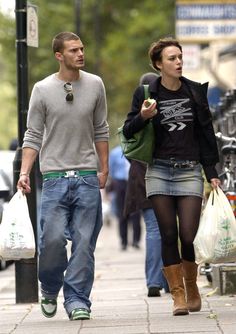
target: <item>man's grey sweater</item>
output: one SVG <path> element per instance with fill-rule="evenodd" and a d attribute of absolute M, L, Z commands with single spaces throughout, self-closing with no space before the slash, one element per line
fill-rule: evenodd
<path fill-rule="evenodd" d="M 56 74 L 52 74 L 43 80 L 36 83 L 33 89 L 30 100 L 27 122 L 27 130 L 24 137 L 23 147 L 30 147 L 40 152 L 40 169 L 42 173 L 53 171 L 76 170 L 97 170 L 97 160 L 95 151 L 94 142 L 104 141 L 108 141 L 109 134 L 109 130 L 107 122 L 107 113 L 105 89 L 101 78 L 95 75 L 80 70 L 80 77 L 78 81 L 72 82 L 73 92 L 74 97 L 72 102 L 67 102 L 64 87 L 65 82 L 58 79 Z"/>

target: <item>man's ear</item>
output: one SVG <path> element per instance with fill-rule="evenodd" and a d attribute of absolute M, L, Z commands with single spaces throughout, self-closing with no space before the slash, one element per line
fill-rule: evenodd
<path fill-rule="evenodd" d="M 62 61 L 63 57 L 63 55 L 59 52 L 55 52 L 55 57 L 58 61 Z"/>

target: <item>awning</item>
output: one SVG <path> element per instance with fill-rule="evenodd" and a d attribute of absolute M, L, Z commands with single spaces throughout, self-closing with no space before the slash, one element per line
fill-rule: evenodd
<path fill-rule="evenodd" d="M 236 55 L 236 44 L 231 44 L 233 45 L 228 46 L 221 51 L 219 53 L 219 57 L 230 56 L 228 55 L 232 56 Z"/>

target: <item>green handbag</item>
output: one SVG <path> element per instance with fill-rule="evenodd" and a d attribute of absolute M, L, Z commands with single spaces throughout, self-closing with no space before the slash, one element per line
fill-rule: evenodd
<path fill-rule="evenodd" d="M 123 131 L 123 126 L 118 128 L 118 132 L 120 143 L 124 156 L 128 159 L 135 160 L 151 164 L 153 160 L 153 154 L 155 142 L 155 138 L 153 124 L 151 119 L 144 128 L 138 132 L 134 134 L 132 138 L 128 139 L 124 136 Z M 145 101 L 150 96 L 148 91 L 149 85 L 144 85 Z"/>

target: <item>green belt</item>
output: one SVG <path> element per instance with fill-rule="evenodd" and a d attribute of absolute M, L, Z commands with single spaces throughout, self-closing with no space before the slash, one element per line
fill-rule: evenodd
<path fill-rule="evenodd" d="M 94 170 L 84 170 L 80 171 L 76 170 L 69 170 L 71 171 L 57 172 L 52 172 L 44 173 L 43 176 L 43 180 L 57 178 L 63 178 L 75 177 L 91 175 L 95 175 L 98 173 Z"/>

